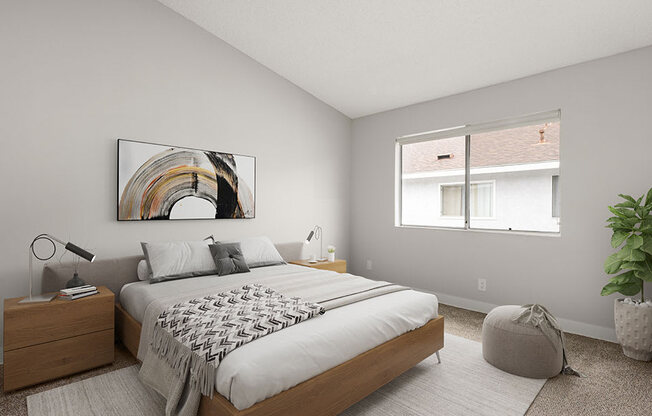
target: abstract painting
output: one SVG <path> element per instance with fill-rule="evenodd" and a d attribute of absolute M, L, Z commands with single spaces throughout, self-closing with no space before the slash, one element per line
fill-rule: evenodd
<path fill-rule="evenodd" d="M 118 140 L 118 220 L 218 219 L 227 218 L 255 218 L 255 195 L 256 157 L 163 145 L 127 140 Z"/>

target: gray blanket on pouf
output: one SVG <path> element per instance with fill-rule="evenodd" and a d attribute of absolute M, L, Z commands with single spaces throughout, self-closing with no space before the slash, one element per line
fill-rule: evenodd
<path fill-rule="evenodd" d="M 551 340 L 552 345 L 556 345 L 555 341 L 558 337 L 560 341 L 563 355 L 562 374 L 571 375 L 582 377 L 580 373 L 574 370 L 569 364 L 566 356 L 565 345 L 565 336 L 563 331 L 555 318 L 543 305 L 535 304 L 522 305 L 523 310 L 511 319 L 515 322 L 519 322 L 529 324 L 539 329 L 547 338 Z"/>

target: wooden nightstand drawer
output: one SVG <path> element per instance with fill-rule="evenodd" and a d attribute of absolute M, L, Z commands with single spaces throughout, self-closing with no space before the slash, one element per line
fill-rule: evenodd
<path fill-rule="evenodd" d="M 307 260 L 302 260 L 290 261 L 289 263 L 317 269 L 328 270 L 334 271 L 340 273 L 346 273 L 346 261 L 341 259 L 337 259 L 332 262 L 328 261 L 313 263 L 311 263 Z"/>
<path fill-rule="evenodd" d="M 29 346 L 63 339 L 93 332 L 114 328 L 114 294 L 105 287 L 99 287 L 99 294 L 72 301 L 56 299 L 50 302 L 34 304 L 18 304 L 19 298 L 5 300 L 4 319 L 4 350 L 8 351 Z"/>
<path fill-rule="evenodd" d="M 114 358 L 114 329 L 110 329 L 60 340 L 13 350 L 4 353 L 4 391 L 12 390 L 71 374 L 113 362 Z"/>
<path fill-rule="evenodd" d="M 71 301 L 56 299 L 49 302 L 19 304 L 20 298 L 4 299 L 4 390 L 8 391 L 89 369 L 112 362 L 114 358 L 114 295 L 107 287 L 98 287 L 98 294 Z"/>

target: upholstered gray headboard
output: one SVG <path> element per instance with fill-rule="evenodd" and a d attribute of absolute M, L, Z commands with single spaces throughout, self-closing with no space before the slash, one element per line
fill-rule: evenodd
<path fill-rule="evenodd" d="M 89 284 L 107 286 L 115 295 L 115 299 L 118 303 L 121 288 L 128 283 L 138 281 L 137 272 L 137 266 L 139 261 L 145 257 L 141 255 L 131 256 L 107 259 L 98 258 L 93 263 L 85 262 L 79 262 L 79 276 Z M 75 266 L 71 263 L 49 263 L 44 266 L 42 278 L 42 292 L 53 292 L 65 287 L 65 283 L 72 277 Z M 304 258 L 304 242 L 292 242 L 275 244 L 277 249 L 283 258 L 287 261 Z"/>
<path fill-rule="evenodd" d="M 131 282 L 138 281 L 137 270 L 138 261 L 145 258 L 141 255 L 106 259 L 97 259 L 93 263 L 85 262 L 79 262 L 79 276 L 88 283 L 98 286 L 102 285 L 108 287 L 115 295 L 116 303 L 119 299 L 119 294 L 123 285 Z M 43 292 L 53 292 L 65 287 L 65 283 L 72 277 L 74 271 L 73 262 L 68 263 L 52 263 L 44 265 L 42 280 L 42 288 Z"/>

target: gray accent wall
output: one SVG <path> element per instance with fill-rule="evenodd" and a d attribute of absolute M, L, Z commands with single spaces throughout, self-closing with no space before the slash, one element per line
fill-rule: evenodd
<path fill-rule="evenodd" d="M 617 193 L 643 194 L 652 186 L 652 130 L 650 123 L 652 112 L 652 47 L 642 49 L 477 90 L 357 119 L 353 123 L 351 206 L 351 254 L 349 270 L 373 278 L 392 281 L 437 293 L 443 302 L 483 311 L 500 304 L 542 303 L 561 319 L 566 329 L 604 339 L 614 339 L 613 304 L 615 296 L 601 297 L 599 292 L 608 279 L 602 268 L 603 260 L 611 253 L 609 229 L 604 228 L 608 205 L 618 202 Z M 399 228 L 394 226 L 394 187 L 395 137 L 444 128 L 509 118 L 559 108 L 561 112 L 561 236 L 555 237 L 469 231 Z M 476 285 L 479 278 L 487 279 L 487 292 L 479 292 Z M 648 285 L 645 292 L 652 297 L 652 285 Z M 372 270 L 367 270 L 367 260 L 372 260 Z M 478 72 L 487 63 L 478 62 Z"/>
<path fill-rule="evenodd" d="M 154 0 L 75 0 L 45 1 L 4 1 L 0 9 L 0 116 L 2 199 L 0 206 L 1 235 L 0 240 L 0 297 L 26 296 L 28 289 L 28 245 L 33 237 L 44 231 L 88 249 L 102 259 L 140 253 L 139 241 L 196 240 L 213 233 L 219 240 L 244 236 L 267 235 L 275 242 L 302 241 L 315 224 L 323 225 L 325 244 L 336 244 L 339 257 L 348 258 L 349 177 L 351 120 L 189 21 Z M 116 222 L 116 141 L 118 137 L 257 156 L 256 219 L 247 220 L 206 220 L 159 222 Z M 55 262 L 64 250 L 59 246 Z M 318 243 L 307 249 L 318 250 Z M 40 262 L 36 271 L 40 281 Z"/>

